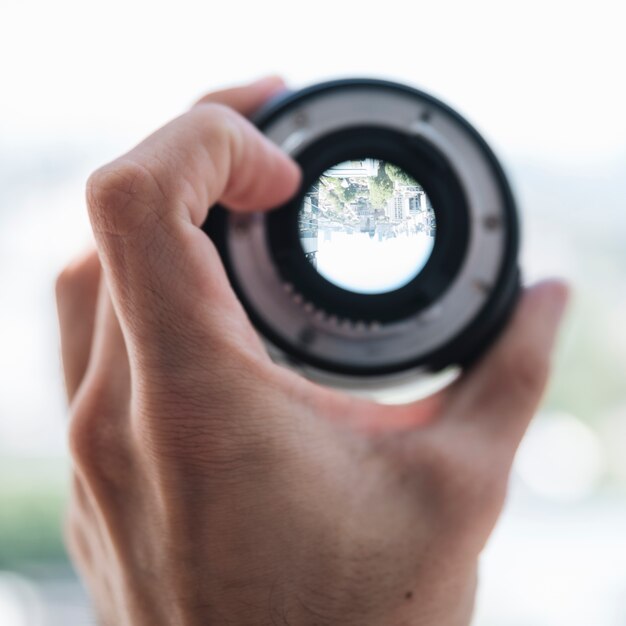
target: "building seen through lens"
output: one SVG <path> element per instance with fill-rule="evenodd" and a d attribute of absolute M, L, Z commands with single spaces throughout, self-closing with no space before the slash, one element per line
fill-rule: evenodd
<path fill-rule="evenodd" d="M 428 239 L 431 250 L 436 232 L 435 215 L 429 199 L 421 185 L 398 166 L 378 159 L 367 158 L 343 162 L 328 169 L 309 190 L 304 198 L 299 217 L 300 238 L 307 259 L 317 268 L 318 254 L 321 244 L 332 243 L 334 234 L 366 236 L 374 242 L 383 242 L 400 237 L 405 238 Z M 334 237 L 338 242 L 346 237 Z"/>

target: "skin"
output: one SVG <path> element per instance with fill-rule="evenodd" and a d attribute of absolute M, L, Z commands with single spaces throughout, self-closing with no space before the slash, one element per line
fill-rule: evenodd
<path fill-rule="evenodd" d="M 503 506 L 512 459 L 546 385 L 554 339 L 567 299 L 567 289 L 559 282 L 546 282 L 526 291 L 504 335 L 483 359 L 449 388 L 428 399 L 400 406 L 384 406 L 323 388 L 271 362 L 231 289 L 216 249 L 199 227 L 217 200 L 236 211 L 267 209 L 287 199 L 297 188 L 300 174 L 296 165 L 256 131 L 245 118 L 284 84 L 271 77 L 254 84 L 211 94 L 125 155 L 93 173 L 86 196 L 97 248 L 73 263 L 58 278 L 57 291 L 64 367 L 71 413 L 69 436 L 73 465 L 73 484 L 67 520 L 67 541 L 71 555 L 90 592 L 102 624 L 113 626 L 300 625 L 459 626 L 470 622 L 475 593 L 477 560 Z"/>

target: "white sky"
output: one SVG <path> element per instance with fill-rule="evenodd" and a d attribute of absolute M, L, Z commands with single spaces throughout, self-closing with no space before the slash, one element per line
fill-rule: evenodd
<path fill-rule="evenodd" d="M 422 233 L 416 233 L 411 235 L 401 234 L 396 237 L 379 241 L 377 236 L 371 239 L 368 233 L 331 232 L 329 241 L 321 231 L 318 237 L 317 264 L 317 271 L 332 282 L 343 288 L 361 293 L 381 293 L 402 287 L 421 271 L 431 254 L 435 239 Z"/>
<path fill-rule="evenodd" d="M 390 77 L 423 87 L 463 110 L 504 154 L 585 166 L 601 163 L 626 150 L 626 92 L 623 77 L 626 48 L 624 2 L 601 0 L 592 2 L 533 0 L 523 2 L 483 1 L 390 2 L 380 3 L 321 1 L 302 3 L 279 1 L 174 2 L 111 0 L 107 2 L 0 0 L 0 137 L 6 142 L 72 141 L 96 135 L 133 141 L 178 112 L 209 87 L 237 82 L 266 73 L 281 73 L 297 86 L 329 77 L 363 75 Z"/>

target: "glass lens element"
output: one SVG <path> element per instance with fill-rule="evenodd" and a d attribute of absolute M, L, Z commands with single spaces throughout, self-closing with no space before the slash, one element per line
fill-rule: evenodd
<path fill-rule="evenodd" d="M 299 216 L 299 231 L 301 244 L 307 258 L 324 278 L 341 288 L 363 294 L 385 293 L 402 287 L 419 274 L 431 256 L 436 236 L 436 222 L 432 205 L 422 186 L 399 166 L 377 159 L 367 158 L 343 162 L 330 168 L 313 184 L 304 197 Z"/>

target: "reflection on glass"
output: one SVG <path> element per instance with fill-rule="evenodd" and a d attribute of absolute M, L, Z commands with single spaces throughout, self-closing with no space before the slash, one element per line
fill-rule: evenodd
<path fill-rule="evenodd" d="M 421 185 L 401 168 L 391 163 L 371 158 L 343 162 L 330 168 L 314 183 L 305 196 L 300 210 L 299 221 L 300 240 L 306 256 L 324 278 L 345 289 L 360 293 L 382 293 L 402 287 L 419 274 L 430 257 L 434 245 L 436 230 L 435 215 L 430 201 Z"/>

